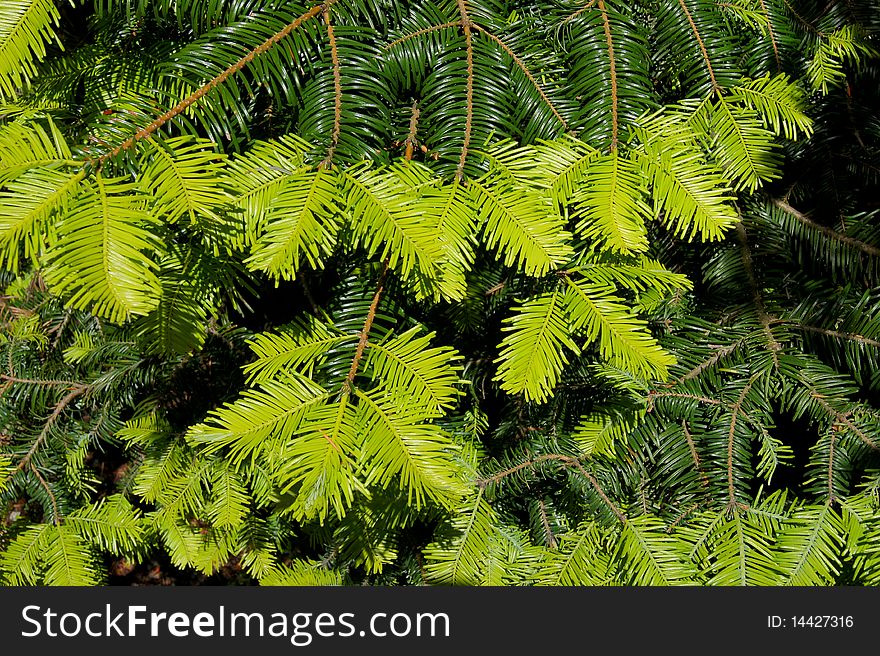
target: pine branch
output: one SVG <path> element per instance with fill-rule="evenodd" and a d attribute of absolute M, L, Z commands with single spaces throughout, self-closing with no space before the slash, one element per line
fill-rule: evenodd
<path fill-rule="evenodd" d="M 731 408 L 731 419 L 728 433 L 727 456 L 727 479 L 729 500 L 728 507 L 730 511 L 734 511 L 737 505 L 734 482 L 734 452 L 736 423 L 746 397 L 754 382 L 762 374 L 758 373 L 752 376 L 744 387 L 737 400 Z"/>
<path fill-rule="evenodd" d="M 574 12 L 566 17 L 563 21 L 564 24 L 573 20 L 584 13 L 588 11 L 595 5 L 597 0 L 590 0 L 586 4 L 579 9 Z"/>
<path fill-rule="evenodd" d="M 833 484 L 834 478 L 834 465 L 835 449 L 837 438 L 837 433 L 833 425 L 830 432 L 827 478 L 828 504 L 833 504 L 836 500 Z"/>
<path fill-rule="evenodd" d="M 603 26 L 606 38 L 609 61 L 609 72 L 611 88 L 612 133 L 611 151 L 616 151 L 618 142 L 618 93 L 617 82 L 616 63 L 610 23 L 604 0 L 598 0 L 598 7 L 602 15 L 603 21 Z"/>
<path fill-rule="evenodd" d="M 682 422 L 682 429 L 697 472 L 701 480 L 703 487 L 707 487 L 709 485 L 709 481 L 708 477 L 703 470 L 701 464 L 701 460 L 698 453 L 691 433 L 687 425 L 687 421 L 683 419 Z"/>
<path fill-rule="evenodd" d="M 794 8 L 788 0 L 782 0 L 785 5 L 795 18 L 805 27 L 810 31 L 821 37 L 825 37 L 825 33 L 821 31 L 812 23 L 803 18 Z M 828 3 L 828 7 L 832 7 L 832 3 Z"/>
<path fill-rule="evenodd" d="M 829 337 L 833 337 L 839 339 L 849 340 L 864 345 L 880 348 L 880 340 L 869 338 L 858 334 L 823 328 L 815 326 L 806 325 L 796 321 L 786 321 L 785 323 L 794 327 L 800 330 L 824 335 Z"/>
<path fill-rule="evenodd" d="M 873 450 L 880 451 L 880 446 L 876 443 L 849 419 L 849 413 L 840 412 L 833 408 L 827 401 L 822 394 L 814 390 L 811 394 L 811 398 L 815 399 L 824 410 L 839 424 L 847 428 L 865 444 Z"/>
<path fill-rule="evenodd" d="M 379 278 L 376 291 L 369 307 L 368 313 L 361 331 L 354 358 L 353 358 L 349 372 L 346 378 L 346 388 L 350 390 L 358 370 L 365 349 L 382 293 L 385 280 L 389 270 L 389 262 L 386 260 Z"/>
<path fill-rule="evenodd" d="M 557 540 L 550 524 L 546 508 L 546 505 L 543 499 L 538 500 L 541 523 L 545 537 L 545 542 L 547 547 L 552 550 L 557 548 Z"/>
<path fill-rule="evenodd" d="M 53 524 L 57 526 L 61 524 L 62 520 L 59 513 L 58 504 L 56 497 L 51 490 L 46 480 L 41 475 L 35 465 L 31 462 L 28 462 L 29 466 L 32 472 L 36 477 L 48 496 L 52 505 L 53 513 Z"/>
<path fill-rule="evenodd" d="M 456 171 L 456 180 L 462 181 L 472 134 L 474 107 L 473 97 L 474 93 L 474 53 L 471 28 L 473 24 L 468 15 L 466 0 L 456 0 L 461 17 L 461 25 L 465 39 L 466 51 L 466 69 L 467 73 L 466 90 L 466 112 L 464 136 L 461 153 Z"/>
<path fill-rule="evenodd" d="M 668 386 L 673 387 L 679 385 L 687 381 L 698 378 L 704 371 L 714 366 L 720 360 L 733 352 L 746 341 L 742 339 L 728 346 L 716 349 L 712 356 L 703 361 Z"/>
<path fill-rule="evenodd" d="M 519 56 L 501 39 L 476 23 L 472 23 L 472 28 L 482 33 L 498 45 L 508 54 L 515 64 L 525 75 L 554 115 L 560 122 L 564 129 L 568 130 L 568 124 L 559 112 L 556 106 L 547 95 L 538 81 Z M 616 95 L 616 82 L 613 82 L 612 93 Z M 616 105 L 615 107 L 615 119 L 616 117 Z M 613 61 L 612 63 L 612 72 L 613 70 Z"/>
<path fill-rule="evenodd" d="M 323 11 L 323 16 L 326 26 L 331 55 L 334 85 L 334 121 L 331 142 L 326 156 L 320 166 L 324 168 L 330 168 L 335 151 L 338 145 L 341 132 L 342 94 L 340 63 L 337 44 L 330 16 L 329 7 Z"/>
<path fill-rule="evenodd" d="M 67 394 L 54 406 L 53 410 L 45 422 L 41 431 L 25 455 L 21 459 L 16 467 L 15 471 L 19 471 L 31 464 L 31 459 L 48 436 L 51 429 L 57 421 L 60 416 L 70 403 L 90 389 L 90 387 L 82 385 L 73 389 Z"/>
<path fill-rule="evenodd" d="M 775 205 L 804 224 L 822 233 L 823 235 L 857 249 L 866 254 L 875 257 L 880 257 L 880 248 L 859 240 L 842 234 L 828 227 L 814 221 L 804 214 L 791 206 L 785 200 L 779 199 L 773 199 Z"/>
<path fill-rule="evenodd" d="M 704 396 L 688 393 L 684 393 L 670 392 L 653 390 L 646 396 L 647 406 L 647 411 L 651 413 L 654 403 L 657 398 L 680 398 L 692 400 L 711 405 L 723 405 L 720 400 L 715 399 Z"/>
<path fill-rule="evenodd" d="M 436 25 L 435 25 L 409 33 L 383 46 L 383 50 L 387 51 L 402 43 L 429 33 L 453 27 L 460 27 L 463 25 L 462 20 L 458 20 Z"/>
<path fill-rule="evenodd" d="M 480 490 L 485 489 L 488 485 L 496 483 L 524 469 L 530 468 L 545 462 L 559 462 L 565 467 L 575 469 L 588 480 L 597 493 L 610 510 L 623 524 L 627 524 L 627 518 L 599 484 L 595 477 L 585 469 L 578 458 L 561 454 L 544 454 L 520 463 L 486 478 L 479 479 L 475 482 Z"/>
<path fill-rule="evenodd" d="M 284 28 L 267 39 L 259 46 L 248 53 L 221 73 L 207 82 L 202 87 L 182 100 L 164 114 L 107 153 L 97 158 L 87 160 L 91 164 L 100 166 L 136 145 L 139 140 L 149 137 L 165 124 L 178 116 L 191 106 L 199 101 L 215 88 L 243 69 L 256 58 L 267 52 L 304 23 L 323 13 L 338 0 L 327 0 L 322 4 L 316 5 L 293 21 Z"/>
<path fill-rule="evenodd" d="M 417 141 L 417 133 L 420 111 L 417 100 L 414 100 L 412 106 L 408 133 L 404 142 L 405 146 L 405 151 L 404 156 L 406 161 L 411 161 Z"/>
<path fill-rule="evenodd" d="M 720 93 L 720 89 L 717 83 L 712 65 L 703 39 L 698 29 L 691 13 L 683 0 L 678 0 L 679 4 L 684 12 L 690 26 L 698 43 L 700 50 L 710 76 L 713 92 Z"/>
<path fill-rule="evenodd" d="M 777 67 L 777 71 L 781 71 L 781 62 L 778 47 L 771 16 L 766 5 L 765 0 L 759 0 L 763 12 L 766 17 L 768 32 L 771 42 Z"/>
<path fill-rule="evenodd" d="M 62 380 L 44 380 L 21 378 L 0 373 L 0 378 L 11 383 L 27 384 L 48 387 L 60 386 L 67 387 L 71 387 L 75 389 L 86 387 L 89 387 L 84 384 L 72 381 Z"/>
<path fill-rule="evenodd" d="M 778 352 L 782 350 L 782 346 L 776 339 L 771 329 L 772 319 L 768 314 L 765 307 L 762 295 L 759 289 L 755 273 L 750 249 L 748 245 L 747 235 L 741 220 L 736 225 L 736 233 L 741 249 L 741 257 L 748 280 L 757 314 L 768 341 L 768 349 L 774 362 L 776 370 L 779 366 Z"/>

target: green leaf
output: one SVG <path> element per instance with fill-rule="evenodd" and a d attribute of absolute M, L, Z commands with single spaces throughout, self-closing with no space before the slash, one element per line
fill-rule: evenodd
<path fill-rule="evenodd" d="M 151 141 L 150 147 L 143 152 L 141 162 L 141 183 L 145 191 L 153 197 L 155 215 L 164 217 L 168 223 L 175 223 L 186 215 L 193 226 L 204 220 L 219 220 L 215 211 L 229 200 L 229 194 L 221 187 L 219 174 L 223 167 L 225 156 L 216 151 L 216 145 L 208 140 L 184 136 L 171 138 L 161 142 Z"/>
<path fill-rule="evenodd" d="M 245 261 L 251 269 L 264 271 L 278 279 L 294 280 L 302 258 L 313 268 L 321 268 L 325 257 L 330 255 L 336 242 L 338 193 L 336 176 L 328 170 L 308 171 L 304 170 L 286 176 L 280 184 L 266 210 L 264 220 L 264 231 L 257 238 L 252 247 L 250 257 Z"/>
<path fill-rule="evenodd" d="M 632 253 L 645 251 L 648 245 L 645 220 L 651 217 L 651 211 L 644 201 L 645 189 L 638 169 L 631 160 L 621 156 L 615 149 L 610 153 L 593 158 L 589 168 L 586 182 L 575 195 L 575 210 L 573 215 L 577 222 L 576 230 L 581 236 L 595 241 L 604 249 L 616 253 Z"/>
<path fill-rule="evenodd" d="M 499 365 L 495 380 L 500 380 L 502 389 L 511 394 L 523 393 L 527 400 L 541 402 L 546 401 L 556 384 L 563 368 L 568 362 L 563 348 L 578 354 L 580 350 L 576 343 L 572 341 L 565 312 L 564 295 L 561 291 L 554 291 L 526 301 L 516 309 L 516 313 L 506 319 L 502 330 L 506 333 L 500 345 L 500 355 L 496 361 Z"/>
<path fill-rule="evenodd" d="M 81 508 L 65 517 L 65 526 L 70 528 L 83 538 L 93 544 L 96 548 L 116 554 L 132 550 L 142 541 L 142 528 L 140 518 L 140 512 L 133 507 L 130 502 L 121 495 L 117 494 L 105 498 L 94 504 Z"/>
<path fill-rule="evenodd" d="M 522 186 L 512 183 L 503 175 L 497 172 L 477 181 L 471 181 L 468 185 L 472 203 L 478 211 L 486 245 L 489 249 L 497 249 L 499 258 L 507 266 L 517 266 L 530 276 L 541 276 L 565 262 L 572 252 L 568 242 L 570 234 L 564 230 L 564 224 L 547 196 Z"/>
<path fill-rule="evenodd" d="M 462 477 L 452 457 L 456 447 L 440 427 L 424 421 L 423 414 L 405 405 L 401 405 L 381 387 L 368 393 L 356 390 L 358 401 L 357 411 L 358 433 L 362 439 L 362 455 L 369 463 L 367 486 L 374 482 L 385 488 L 398 476 L 400 488 L 406 491 L 408 503 L 422 509 L 428 499 L 449 507 L 465 492 Z"/>
<path fill-rule="evenodd" d="M 60 13 L 52 0 L 5 0 L 0 7 L 0 99 L 17 96 L 21 89 L 37 72 L 35 62 L 43 59 L 46 54 L 46 42 L 53 41 L 61 45 L 53 29 L 59 24 Z"/>
<path fill-rule="evenodd" d="M 83 309 L 114 322 L 121 323 L 133 315 L 145 315 L 157 305 L 160 291 L 154 258 L 159 246 L 157 238 L 149 229 L 155 225 L 155 219 L 146 210 L 144 198 L 138 195 L 135 184 L 119 179 L 105 179 L 98 173 L 93 184 L 88 185 L 60 220 L 58 240 L 48 254 L 49 264 L 45 272 L 46 279 L 57 293 L 66 297 L 69 307 Z"/>
<path fill-rule="evenodd" d="M 615 296 L 612 288 L 583 281 L 576 281 L 570 276 L 565 276 L 567 287 L 563 301 L 574 331 L 584 331 L 588 342 L 598 341 L 600 355 L 611 364 L 641 378 L 652 379 L 665 379 L 668 374 L 668 367 L 675 363 L 675 358 L 662 349 L 647 329 L 647 324 L 640 319 Z"/>

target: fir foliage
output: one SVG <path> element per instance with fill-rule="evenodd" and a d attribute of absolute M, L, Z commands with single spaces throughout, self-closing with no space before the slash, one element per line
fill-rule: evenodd
<path fill-rule="evenodd" d="M 139 566 L 158 558 L 203 579 L 230 570 L 265 585 L 402 584 L 519 585 L 835 585 L 880 581 L 878 452 L 880 448 L 880 236 L 877 197 L 878 20 L 870 0 L 820 6 L 806 0 L 523 2 L 332 0 L 320 4 L 266 0 L 82 0 L 63 12 L 47 0 L 9 0 L 0 9 L 0 288 L 0 576 L 6 585 L 93 585 L 115 580 L 111 563 Z"/>

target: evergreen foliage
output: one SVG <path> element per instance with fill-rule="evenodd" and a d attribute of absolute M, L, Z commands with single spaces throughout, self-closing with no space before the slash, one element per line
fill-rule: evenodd
<path fill-rule="evenodd" d="M 818 5 L 810 0 L 582 2 L 328 0 L 322 4 L 283 0 L 78 0 L 68 7 L 48 0 L 9 0 L 0 7 L 0 286 L 0 580 L 7 585 L 89 585 L 113 580 L 113 566 L 160 560 L 207 577 L 223 569 L 266 585 L 384 584 L 539 585 L 871 585 L 880 580 L 880 497 L 880 229 L 878 225 L 878 14 L 871 0 Z"/>

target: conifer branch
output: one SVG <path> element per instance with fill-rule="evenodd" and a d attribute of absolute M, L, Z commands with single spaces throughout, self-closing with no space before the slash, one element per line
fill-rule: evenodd
<path fill-rule="evenodd" d="M 389 50 L 398 45 L 407 41 L 432 32 L 453 27 L 461 27 L 463 23 L 461 20 L 457 20 L 441 24 L 435 25 L 409 33 L 383 46 L 383 50 L 385 51 Z"/>
<path fill-rule="evenodd" d="M 842 234 L 828 227 L 818 223 L 811 219 L 803 213 L 794 208 L 784 200 L 780 199 L 773 199 L 775 205 L 805 225 L 817 230 L 826 236 L 840 242 L 859 250 L 873 257 L 880 257 L 880 248 L 859 240 Z"/>
<path fill-rule="evenodd" d="M 99 157 L 87 161 L 99 166 L 118 155 L 122 152 L 131 148 L 140 140 L 147 138 L 168 122 L 179 115 L 233 75 L 241 71 L 253 60 L 268 51 L 292 32 L 306 22 L 324 12 L 338 0 L 327 0 L 323 4 L 315 6 L 294 20 L 281 30 L 267 39 L 260 45 L 249 52 L 232 65 L 206 83 L 196 91 L 185 98 L 145 127 L 107 153 Z"/>
<path fill-rule="evenodd" d="M 598 0 L 598 7 L 602 15 L 603 21 L 603 26 L 606 38 L 609 61 L 609 72 L 611 88 L 612 135 L 611 151 L 616 151 L 618 142 L 618 96 L 616 66 L 611 28 L 607 11 L 603 0 Z"/>
<path fill-rule="evenodd" d="M 772 46 L 777 67 L 777 71 L 781 71 L 781 63 L 776 36 L 775 35 L 771 16 L 766 5 L 765 0 L 759 0 L 762 10 L 766 17 L 767 21 L 768 31 Z"/>
<path fill-rule="evenodd" d="M 670 385 L 671 388 L 682 383 L 696 378 L 706 370 L 713 366 L 724 357 L 732 353 L 742 344 L 744 340 L 739 340 L 733 344 L 716 349 L 712 356 L 700 363 Z"/>
<path fill-rule="evenodd" d="M 697 503 L 694 503 L 681 512 L 669 525 L 666 530 L 667 533 L 671 534 L 676 527 L 689 515 L 696 510 L 700 508 L 701 504 Z"/>
<path fill-rule="evenodd" d="M 563 21 L 564 24 L 573 20 L 584 13 L 588 11 L 595 5 L 597 0 L 590 0 L 586 4 L 579 9 L 574 12 L 566 17 Z"/>
<path fill-rule="evenodd" d="M 709 481 L 708 477 L 702 469 L 700 457 L 696 449 L 696 446 L 686 420 L 682 420 L 682 429 L 694 463 L 695 468 L 701 480 L 703 487 L 707 487 L 709 485 Z"/>
<path fill-rule="evenodd" d="M 57 500 L 46 480 L 41 475 L 36 467 L 33 463 L 29 463 L 32 472 L 38 480 L 41 486 L 46 491 L 51 503 L 53 511 L 53 524 L 57 526 L 61 524 L 61 518 L 59 512 Z"/>
<path fill-rule="evenodd" d="M 819 36 L 825 36 L 825 34 L 821 31 L 812 23 L 803 18 L 794 8 L 790 3 L 789 0 L 783 0 L 783 2 L 788 9 L 797 20 L 806 28 Z"/>
<path fill-rule="evenodd" d="M 759 289 L 745 229 L 741 220 L 735 226 L 737 236 L 741 249 L 741 257 L 753 298 L 753 302 L 759 319 L 768 341 L 768 349 L 774 362 L 774 366 L 778 369 L 779 365 L 778 352 L 782 350 L 782 346 L 776 339 L 771 329 L 772 319 L 766 311 L 762 295 Z"/>
<path fill-rule="evenodd" d="M 729 501 L 728 506 L 731 510 L 735 508 L 737 503 L 735 494 L 734 475 L 734 458 L 735 430 L 738 417 L 741 411 L 745 399 L 754 382 L 760 376 L 760 372 L 752 376 L 744 387 L 737 400 L 731 408 L 731 419 L 728 433 L 727 456 L 727 477 Z"/>
<path fill-rule="evenodd" d="M 628 521 L 626 517 L 618 507 L 613 502 L 592 474 L 586 471 L 578 461 L 574 460 L 572 464 L 580 473 L 586 477 L 606 505 L 619 520 L 622 524 L 626 525 Z"/>
<path fill-rule="evenodd" d="M 467 75 L 466 86 L 466 112 L 464 137 L 458 165 L 456 171 L 456 179 L 460 182 L 463 178 L 465 165 L 472 135 L 474 107 L 473 97 L 474 93 L 474 59 L 473 42 L 471 29 L 472 25 L 467 10 L 466 0 L 456 0 L 461 17 L 461 26 L 465 38 L 466 54 L 466 71 Z"/>
<path fill-rule="evenodd" d="M 552 101 L 548 96 L 538 81 L 519 56 L 500 38 L 474 22 L 471 27 L 483 34 L 502 48 L 524 74 L 553 114 L 559 121 L 562 125 L 564 129 L 568 129 L 568 125 Z M 614 93 L 615 85 L 612 88 Z"/>
<path fill-rule="evenodd" d="M 556 549 L 557 545 L 557 541 L 550 525 L 545 503 L 543 499 L 538 499 L 539 512 L 545 537 L 545 545 L 552 550 Z"/>
<path fill-rule="evenodd" d="M 678 0 L 681 7 L 684 12 L 697 41 L 709 74 L 713 91 L 719 92 L 720 90 L 716 80 L 713 68 L 703 39 L 694 21 L 691 13 L 683 0 Z"/>
<path fill-rule="evenodd" d="M 331 168 L 333 156 L 338 145 L 341 132 L 342 97 L 341 71 L 337 45 L 329 9 L 324 9 L 323 16 L 326 26 L 330 50 L 334 84 L 334 122 L 330 145 L 326 156 L 321 164 L 321 168 Z"/>
<path fill-rule="evenodd" d="M 73 381 L 61 380 L 45 380 L 21 378 L 0 373 L 0 378 L 11 383 L 26 384 L 47 387 L 52 387 L 59 386 L 68 387 L 76 389 L 89 387 L 87 385 Z"/>
<path fill-rule="evenodd" d="M 365 322 L 360 334 L 359 340 L 356 348 L 356 352 L 351 364 L 350 370 L 346 378 L 346 388 L 350 389 L 357 374 L 375 316 L 389 269 L 389 263 L 387 259 L 383 265 L 383 269 L 381 273 L 377 284 L 377 288 L 369 308 Z"/>
<path fill-rule="evenodd" d="M 829 453 L 827 473 L 828 502 L 832 503 L 836 501 L 833 485 L 833 470 L 835 449 L 837 437 L 835 427 L 832 425 L 830 432 Z"/>
<path fill-rule="evenodd" d="M 80 386 L 73 389 L 58 402 L 44 424 L 41 431 L 29 449 L 16 466 L 15 471 L 21 471 L 26 466 L 30 464 L 32 458 L 48 436 L 50 431 L 62 413 L 70 403 L 89 389 L 89 386 Z"/>
<path fill-rule="evenodd" d="M 880 340 L 869 338 L 859 334 L 839 331 L 803 324 L 796 321 L 786 321 L 785 323 L 803 331 L 815 333 L 835 338 L 853 341 L 863 345 L 880 348 Z"/>
<path fill-rule="evenodd" d="M 833 408 L 825 399 L 823 395 L 815 390 L 811 395 L 827 413 L 833 418 L 836 423 L 846 427 L 864 443 L 873 450 L 880 450 L 880 446 L 849 419 L 849 413 L 842 413 Z"/>
<path fill-rule="evenodd" d="M 569 456 L 562 454 L 544 454 L 534 458 L 524 461 L 491 476 L 477 481 L 477 486 L 482 490 L 490 484 L 498 482 L 503 479 L 524 469 L 530 468 L 545 462 L 558 462 L 567 467 L 574 468 L 587 479 L 607 506 L 623 524 L 627 524 L 627 519 L 620 509 L 613 502 L 592 474 L 585 469 L 577 457 Z"/>
<path fill-rule="evenodd" d="M 407 136 L 404 142 L 405 146 L 405 151 L 404 156 L 406 161 L 411 161 L 417 141 L 417 133 L 420 111 L 417 100 L 414 100 L 412 106 L 409 127 Z"/>
<path fill-rule="evenodd" d="M 488 477 L 476 480 L 476 484 L 482 490 L 490 484 L 496 483 L 520 471 L 540 464 L 549 461 L 560 461 L 565 462 L 569 460 L 570 456 L 555 454 L 544 454 L 524 461 L 506 469 L 498 472 Z"/>
<path fill-rule="evenodd" d="M 652 390 L 646 397 L 648 413 L 652 411 L 655 399 L 660 398 L 680 398 L 693 400 L 710 405 L 722 405 L 721 401 L 704 396 L 688 393 L 682 393 L 662 391 Z"/>

